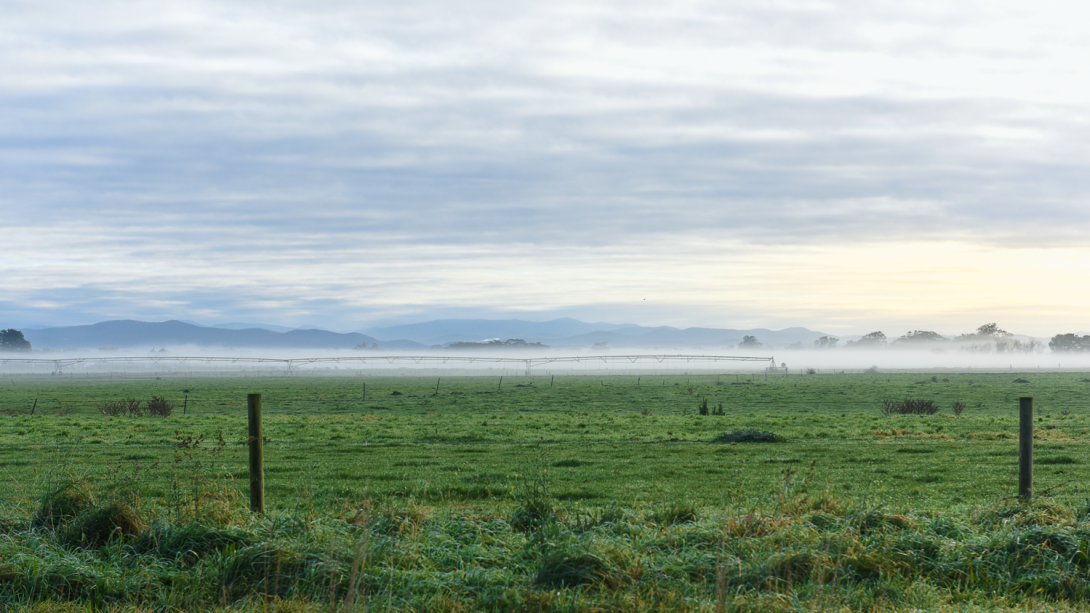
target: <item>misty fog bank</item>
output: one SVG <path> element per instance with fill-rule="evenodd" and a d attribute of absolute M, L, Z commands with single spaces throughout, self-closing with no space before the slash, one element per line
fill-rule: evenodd
<path fill-rule="evenodd" d="M 951 350 L 873 349 L 802 350 L 757 348 L 722 350 L 644 348 L 589 351 L 522 349 L 464 351 L 436 350 L 412 351 L 276 349 L 212 349 L 193 346 L 182 346 L 151 352 L 101 351 L 67 351 L 0 353 L 0 371 L 10 373 L 91 372 L 268 372 L 289 372 L 297 374 L 343 371 L 359 374 L 448 372 L 452 375 L 495 374 L 499 372 L 545 374 L 627 374 L 685 372 L 764 373 L 772 363 L 792 374 L 806 373 L 810 368 L 818 372 L 863 372 L 932 371 L 941 372 L 1003 371 L 1018 372 L 1070 370 L 1090 370 L 1090 353 L 987 353 Z M 724 357 L 757 358 L 750 361 L 733 361 Z"/>

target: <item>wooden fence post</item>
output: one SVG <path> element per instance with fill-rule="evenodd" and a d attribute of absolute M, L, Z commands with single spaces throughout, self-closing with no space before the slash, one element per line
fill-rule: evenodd
<path fill-rule="evenodd" d="M 1033 479 L 1033 436 L 1034 432 L 1033 419 L 1033 397 L 1021 397 L 1020 402 L 1019 455 L 1019 497 L 1024 502 L 1032 501 Z"/>
<path fill-rule="evenodd" d="M 265 510 L 264 499 L 263 454 L 262 409 L 261 394 L 249 394 L 247 398 L 248 404 L 249 456 L 250 490 L 250 503 L 251 511 L 264 514 Z"/>

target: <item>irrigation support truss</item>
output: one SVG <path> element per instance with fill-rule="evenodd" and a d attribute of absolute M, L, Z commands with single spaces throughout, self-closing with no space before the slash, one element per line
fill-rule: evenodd
<path fill-rule="evenodd" d="M 705 355 L 606 355 L 520 358 L 508 357 L 461 356 L 414 356 L 410 355 L 301 358 L 215 357 L 177 357 L 173 356 L 37 358 L 0 358 L 0 366 L 23 364 L 28 365 L 52 364 L 55 373 L 62 373 L 64 369 L 79 365 L 115 364 L 130 365 L 178 365 L 193 364 L 208 365 L 225 364 L 282 366 L 290 375 L 294 368 L 318 364 L 347 364 L 356 365 L 381 364 L 450 365 L 486 363 L 523 366 L 527 375 L 532 374 L 532 368 L 551 364 L 574 363 L 684 364 L 696 363 L 741 362 L 768 362 L 770 370 L 775 368 L 776 363 L 774 357 Z"/>

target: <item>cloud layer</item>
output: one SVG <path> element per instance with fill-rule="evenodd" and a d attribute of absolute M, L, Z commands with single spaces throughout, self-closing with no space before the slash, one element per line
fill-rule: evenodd
<path fill-rule="evenodd" d="M 0 260 L 6 286 L 0 309 L 12 323 L 81 323 L 116 317 L 325 323 L 343 329 L 375 322 L 452 315 L 514 313 L 689 325 L 804 325 L 842 332 L 864 332 L 878 325 L 965 329 L 1002 316 L 1036 334 L 1079 325 L 1079 308 L 1087 299 L 1086 259 L 1090 87 L 1082 63 L 1090 50 L 1079 28 L 1087 10 L 1074 3 L 711 2 L 549 2 L 47 2 L 12 2 L 0 31 L 4 84 L 0 96 L 0 201 L 7 236 Z"/>

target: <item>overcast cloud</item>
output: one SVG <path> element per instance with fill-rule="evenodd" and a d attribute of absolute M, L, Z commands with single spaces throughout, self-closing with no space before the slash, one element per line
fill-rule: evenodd
<path fill-rule="evenodd" d="M 1087 9 L 1075 2 L 596 2 L 197 2 L 7 1 L 0 27 L 0 208 L 3 214 L 0 311 L 8 325 L 74 324 L 116 318 L 311 323 L 339 329 L 448 316 L 574 317 L 635 323 L 732 327 L 799 325 L 841 333 L 921 327 L 959 333 L 998 318 L 1006 329 L 1040 335 L 1090 327 L 1085 321 L 1090 141 Z"/>

